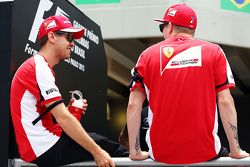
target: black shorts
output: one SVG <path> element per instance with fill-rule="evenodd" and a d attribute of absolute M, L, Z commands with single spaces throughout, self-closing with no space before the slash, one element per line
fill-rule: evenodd
<path fill-rule="evenodd" d="M 229 156 L 229 152 L 228 152 L 227 148 L 223 147 L 222 146 L 217 156 L 209 160 L 209 161 L 217 159 L 221 157 L 228 157 Z"/>
<path fill-rule="evenodd" d="M 92 155 L 64 133 L 63 133 L 58 142 L 47 151 L 32 162 L 42 167 L 55 167 L 68 164 L 84 161 L 94 160 Z M 94 141 L 103 149 L 109 153 L 111 157 L 128 157 L 129 153 L 127 149 L 118 143 L 115 142 L 108 139 L 108 138 L 95 133 L 89 133 L 89 134 Z"/>

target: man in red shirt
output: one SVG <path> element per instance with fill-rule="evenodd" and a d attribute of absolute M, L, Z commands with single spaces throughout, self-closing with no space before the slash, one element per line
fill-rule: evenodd
<path fill-rule="evenodd" d="M 235 87 L 234 79 L 229 64 L 223 51 L 218 45 L 203 41 L 194 39 L 194 35 L 197 24 L 197 18 L 194 10 L 184 4 L 177 4 L 168 8 L 163 19 L 156 19 L 160 24 L 160 30 L 163 34 L 165 40 L 154 45 L 142 52 L 135 67 L 132 69 L 133 81 L 127 111 L 127 119 L 129 135 L 130 153 L 131 160 L 139 160 L 147 158 L 148 156 L 157 161 L 173 164 L 183 164 L 196 163 L 210 160 L 222 155 L 223 151 L 220 140 L 217 134 L 218 126 L 218 110 L 228 139 L 230 150 L 230 156 L 234 158 L 243 158 L 250 155 L 241 149 L 238 141 L 237 126 L 237 116 L 233 99 L 230 93 L 230 89 Z M 142 104 L 147 97 L 148 103 L 148 115 L 149 129 L 146 135 L 146 141 L 149 148 L 149 152 L 142 152 L 140 148 L 139 139 L 139 132 Z M 216 99 L 218 104 L 217 109 Z"/>
<path fill-rule="evenodd" d="M 49 167 L 53 167 L 86 160 L 95 160 L 98 166 L 116 166 L 109 153 L 114 156 L 116 152 L 113 142 L 106 142 L 106 140 L 97 136 L 90 137 L 85 131 L 78 120 L 79 114 L 72 115 L 70 112 L 85 111 L 87 106 L 87 99 L 82 99 L 74 111 L 74 107 L 70 107 L 70 111 L 65 107 L 59 90 L 55 83 L 55 74 L 52 68 L 62 60 L 69 58 L 74 44 L 73 40 L 81 38 L 84 33 L 83 29 L 73 27 L 69 20 L 62 16 L 51 16 L 44 20 L 40 27 L 38 36 L 41 46 L 39 53 L 25 61 L 16 72 L 11 85 L 11 100 L 10 98 L 11 113 L 18 146 L 18 150 L 22 159 L 28 162 L 34 163 L 40 166 Z M 109 151 L 104 151 L 101 147 Z M 56 122 L 52 121 L 54 117 Z"/>

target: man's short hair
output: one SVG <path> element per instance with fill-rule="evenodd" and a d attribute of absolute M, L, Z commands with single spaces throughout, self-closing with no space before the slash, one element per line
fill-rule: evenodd
<path fill-rule="evenodd" d="M 42 38 L 41 38 L 39 42 L 41 48 L 42 47 L 46 44 L 46 43 L 48 40 L 48 36 L 47 35 L 45 36 Z"/>
<path fill-rule="evenodd" d="M 193 35 L 195 34 L 195 30 L 193 29 L 188 28 L 176 25 L 173 24 L 175 32 L 180 33 L 185 33 Z"/>

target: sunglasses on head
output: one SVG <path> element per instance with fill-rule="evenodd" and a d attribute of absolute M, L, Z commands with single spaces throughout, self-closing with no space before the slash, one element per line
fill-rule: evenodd
<path fill-rule="evenodd" d="M 159 25 L 160 32 L 163 32 L 164 27 L 167 25 L 168 25 L 169 22 L 165 22 Z"/>
<path fill-rule="evenodd" d="M 65 35 L 67 40 L 67 41 L 71 43 L 74 39 L 73 34 L 68 32 L 58 31 L 56 32 L 55 33 L 55 34 L 60 35 Z"/>

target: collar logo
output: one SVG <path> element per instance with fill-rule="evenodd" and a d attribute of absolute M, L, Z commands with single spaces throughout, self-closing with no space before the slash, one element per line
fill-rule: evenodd
<path fill-rule="evenodd" d="M 168 58 L 169 58 L 173 55 L 174 51 L 174 48 L 172 47 L 164 47 L 163 50 L 164 55 Z"/>

